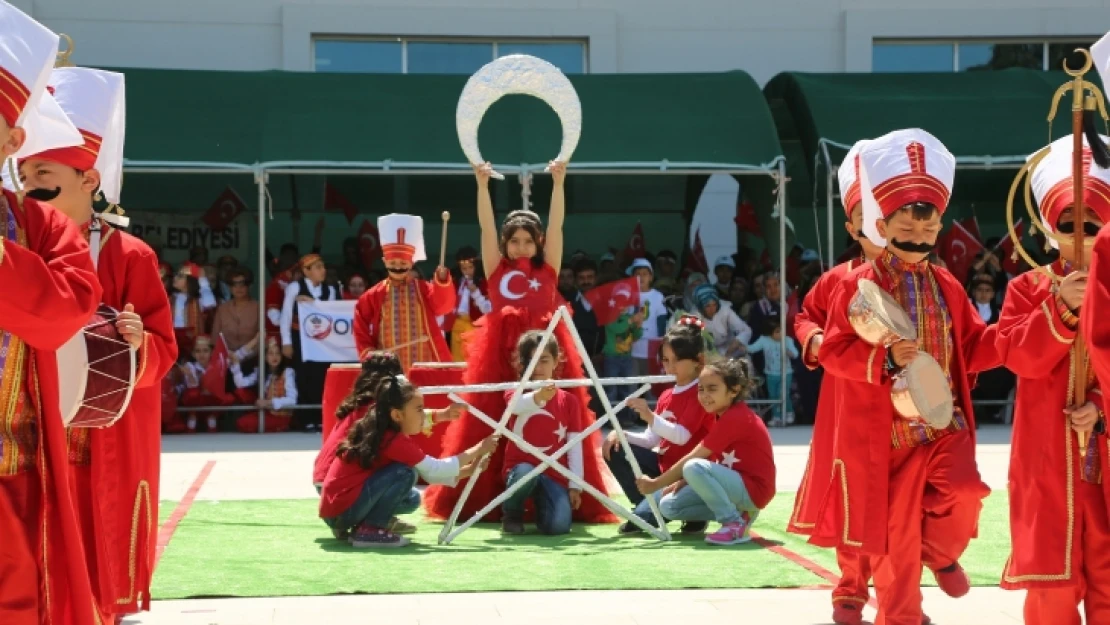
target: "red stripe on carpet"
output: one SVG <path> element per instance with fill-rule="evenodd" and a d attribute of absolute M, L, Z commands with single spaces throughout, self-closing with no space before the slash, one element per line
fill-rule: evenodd
<path fill-rule="evenodd" d="M 761 537 L 755 531 L 751 532 L 754 542 L 767 549 L 806 569 L 830 583 L 834 589 L 841 577 L 817 563 L 783 546 L 774 544 Z M 873 597 L 869 597 L 868 605 L 877 610 L 877 603 Z M 822 584 L 818 588 L 825 588 Z"/>
<path fill-rule="evenodd" d="M 178 503 L 171 515 L 161 527 L 159 531 L 156 552 L 155 568 L 169 543 L 180 521 L 185 517 L 192 505 L 199 491 L 215 466 L 216 461 L 210 460 L 203 467 L 184 496 Z"/>

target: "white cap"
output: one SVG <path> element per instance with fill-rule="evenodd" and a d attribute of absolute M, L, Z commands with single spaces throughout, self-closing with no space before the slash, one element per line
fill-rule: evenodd
<path fill-rule="evenodd" d="M 1053 142 L 1049 147 L 1050 151 L 1037 165 L 1030 175 L 1030 185 L 1039 208 L 1042 222 L 1049 232 L 1055 232 L 1056 224 L 1064 210 L 1074 205 L 1073 172 L 1073 136 L 1067 135 Z M 1098 215 L 1105 222 L 1110 223 L 1110 171 L 1098 167 L 1093 161 L 1085 135 L 1083 139 L 1084 189 L 1083 204 Z M 1058 250 L 1058 244 L 1053 237 L 1047 237 L 1049 244 Z M 1110 142 L 1110 138 L 1099 135 L 1104 143 Z"/>
<path fill-rule="evenodd" d="M 49 84 L 60 107 L 78 129 L 83 139 L 83 144 L 45 151 L 28 157 L 58 162 L 82 171 L 97 169 L 101 178 L 101 191 L 109 203 L 119 204 L 122 174 L 125 122 L 125 84 L 123 74 L 93 69 L 68 67 L 55 69 Z"/>
<path fill-rule="evenodd" d="M 0 115 L 10 126 L 24 128 L 27 140 L 16 154 L 17 158 L 49 149 L 82 144 L 82 138 L 46 89 L 58 52 L 59 37 L 48 29 L 8 3 L 0 0 Z"/>
<path fill-rule="evenodd" d="M 417 216 L 401 214 L 390 214 L 378 218 L 377 223 L 379 235 L 379 241 L 385 260 L 398 259 L 414 262 L 426 260 L 423 235 L 423 222 L 421 217 Z"/>
<path fill-rule="evenodd" d="M 850 219 L 852 207 L 860 200 L 860 186 L 858 172 L 859 168 L 858 157 L 860 149 L 869 141 L 865 139 L 856 142 L 851 148 L 840 165 L 837 174 L 842 204 L 846 213 Z"/>
<path fill-rule="evenodd" d="M 713 266 L 714 269 L 720 266 L 726 266 L 735 269 L 736 265 L 734 259 L 729 255 L 722 255 L 717 258 L 714 263 Z"/>
<path fill-rule="evenodd" d="M 645 258 L 636 258 L 626 270 L 626 275 L 633 276 L 634 271 L 639 268 L 646 268 L 654 274 L 654 269 L 651 263 Z"/>
<path fill-rule="evenodd" d="M 922 202 L 934 205 L 942 215 L 948 206 L 955 174 L 956 159 L 939 140 L 922 129 L 905 129 L 891 132 L 884 136 L 867 142 L 860 148 L 859 159 L 860 187 L 864 218 L 864 232 L 873 243 L 885 247 L 885 241 L 879 236 L 875 223 L 879 219 L 888 217 L 907 204 Z"/>

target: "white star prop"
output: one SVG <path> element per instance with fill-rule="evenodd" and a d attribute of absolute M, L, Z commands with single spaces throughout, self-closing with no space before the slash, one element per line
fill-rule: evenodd
<path fill-rule="evenodd" d="M 508 402 L 499 423 L 467 403 L 468 412 L 492 428 L 495 433 L 512 441 L 522 450 L 541 460 L 539 465 L 495 498 L 464 523 L 456 527 L 456 522 L 481 472 L 479 467 L 468 480 L 439 536 L 439 544 L 448 544 L 456 537 L 500 505 L 531 480 L 549 468 L 554 470 L 604 505 L 615 514 L 627 520 L 663 542 L 671 539 L 654 496 L 646 497 L 658 527 L 654 527 L 572 472 L 558 460 L 572 448 L 585 440 L 608 421 L 616 432 L 620 444 L 637 478 L 643 475 L 616 415 L 632 399 L 650 391 L 650 384 L 644 383 L 638 390 L 614 407 L 610 403 L 605 392 L 603 383 L 589 357 L 567 309 L 564 305 L 556 311 L 544 333 L 540 343 Z M 574 348 L 581 357 L 588 378 L 596 390 L 605 412 L 591 425 L 573 437 L 550 456 L 524 440 L 507 427 L 512 415 L 512 408 L 522 395 L 529 380 L 548 341 L 554 339 L 553 335 L 558 323 L 564 323 L 574 343 Z M 452 402 L 466 403 L 456 392 L 449 395 Z"/>
<path fill-rule="evenodd" d="M 726 466 L 731 469 L 735 463 L 739 462 L 732 450 L 722 455 L 721 459 L 719 460 L 719 464 Z"/>

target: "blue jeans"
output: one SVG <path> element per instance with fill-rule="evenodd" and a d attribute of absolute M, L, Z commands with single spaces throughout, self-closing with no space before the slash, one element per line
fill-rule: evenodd
<path fill-rule="evenodd" d="M 519 488 L 503 504 L 503 513 L 508 516 L 522 517 L 526 501 L 531 497 L 536 507 L 536 525 L 541 533 L 549 535 L 565 534 L 570 532 L 572 521 L 572 513 L 568 489 L 558 482 L 545 474 L 540 474 Z M 507 489 L 523 479 L 536 465 L 521 463 L 510 469 L 506 483 Z"/>
<path fill-rule="evenodd" d="M 722 524 L 741 521 L 741 513 L 747 513 L 750 524 L 754 522 L 760 511 L 752 502 L 741 476 L 736 472 L 724 466 L 705 459 L 694 459 L 686 462 L 683 468 L 683 477 L 688 484 L 676 492 L 664 496 L 660 502 L 661 513 L 669 520 L 704 521 L 716 520 Z"/>
<path fill-rule="evenodd" d="M 632 377 L 637 375 L 636 361 L 629 355 L 617 356 L 605 355 L 603 363 L 603 376 L 609 378 L 619 378 Z M 637 389 L 635 385 L 610 385 L 605 387 L 607 396 L 610 402 L 614 406 Z M 627 408 L 616 416 L 631 418 L 631 411 Z"/>
<path fill-rule="evenodd" d="M 394 462 L 376 471 L 365 481 L 357 499 L 352 506 L 335 518 L 324 520 L 331 528 L 342 530 L 350 530 L 362 523 L 377 528 L 387 528 L 393 516 L 414 512 L 420 507 L 421 497 L 419 491 L 414 488 L 417 478 L 417 473 L 415 469 L 406 465 Z"/>
<path fill-rule="evenodd" d="M 784 382 L 784 377 L 777 375 L 765 374 L 765 377 L 768 390 L 769 399 L 776 401 L 780 400 Z M 785 413 L 789 414 L 793 414 L 792 400 L 790 388 L 792 378 L 792 374 L 788 373 L 785 377 L 785 386 L 787 393 L 785 407 Z M 772 407 L 772 414 L 775 419 L 784 419 L 783 406 L 775 403 Z"/>

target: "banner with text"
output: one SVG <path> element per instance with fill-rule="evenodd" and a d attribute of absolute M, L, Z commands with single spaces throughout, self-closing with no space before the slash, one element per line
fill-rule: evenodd
<path fill-rule="evenodd" d="M 238 216 L 220 229 L 215 229 L 201 219 L 178 213 L 164 213 L 141 210 L 127 211 L 130 222 L 128 232 L 152 246 L 161 248 L 162 259 L 176 266 L 189 259 L 190 251 L 196 247 L 207 248 L 209 261 L 214 264 L 220 256 L 228 255 L 236 258 L 241 263 L 250 263 L 252 238 L 249 218 Z"/>
<path fill-rule="evenodd" d="M 356 300 L 338 301 L 318 301 L 298 302 L 298 310 L 303 360 L 308 361 L 337 363 L 344 362 L 359 362 L 353 332 L 353 322 Z"/>

